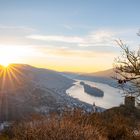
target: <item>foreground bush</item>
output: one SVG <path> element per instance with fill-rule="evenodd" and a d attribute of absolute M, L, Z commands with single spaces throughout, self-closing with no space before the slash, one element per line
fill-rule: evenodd
<path fill-rule="evenodd" d="M 46 116 L 33 116 L 29 119 L 15 124 L 4 133 L 8 135 L 8 136 L 10 140 L 132 140 L 136 140 L 140 139 L 139 135 L 134 133 L 134 130 L 140 131 L 139 130 L 137 125 L 133 123 L 133 120 L 127 118 L 118 112 L 118 113 L 111 112 L 103 113 L 99 113 L 87 114 L 80 110 L 75 110 L 73 111 L 69 111 L 65 112 L 61 115 L 53 114 L 49 116 L 45 117 Z"/>

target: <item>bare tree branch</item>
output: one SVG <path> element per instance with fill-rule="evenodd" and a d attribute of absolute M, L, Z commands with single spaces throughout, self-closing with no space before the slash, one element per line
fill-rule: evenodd
<path fill-rule="evenodd" d="M 119 82 L 121 83 L 119 84 L 126 84 L 124 83 L 129 82 L 129 87 L 125 90 L 129 93 L 126 95 L 130 95 L 134 94 L 137 99 L 140 95 L 140 48 L 136 53 L 135 51 L 131 51 L 126 44 L 124 44 L 122 40 L 115 40 L 118 45 L 122 50 L 123 51 L 123 55 L 122 56 L 117 58 L 115 61 L 115 71 L 117 75 L 115 78 Z M 140 30 L 139 32 L 139 37 L 140 35 Z"/>

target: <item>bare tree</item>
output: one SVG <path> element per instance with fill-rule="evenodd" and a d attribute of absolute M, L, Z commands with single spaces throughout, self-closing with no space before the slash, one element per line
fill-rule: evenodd
<path fill-rule="evenodd" d="M 123 88 L 126 97 L 127 96 L 131 96 L 135 97 L 136 101 L 139 102 L 140 92 L 140 49 L 136 51 L 131 51 L 126 44 L 125 44 L 120 40 L 116 40 L 117 44 L 119 45 L 122 50 L 123 51 L 122 56 L 115 59 L 115 71 L 117 74 L 118 75 L 114 78 L 118 80 L 119 86 L 120 84 Z M 137 34 L 140 35 L 140 32 Z"/>

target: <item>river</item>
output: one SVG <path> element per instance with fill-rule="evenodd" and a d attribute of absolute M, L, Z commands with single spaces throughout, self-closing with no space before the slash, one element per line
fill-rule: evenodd
<path fill-rule="evenodd" d="M 120 89 L 112 87 L 106 84 L 93 82 L 82 80 L 76 80 L 76 81 L 73 86 L 68 89 L 67 89 L 66 93 L 70 96 L 73 96 L 71 97 L 76 98 L 84 102 L 91 104 L 95 103 L 96 106 L 99 106 L 107 109 L 115 106 L 118 106 L 123 103 L 124 97 L 123 98 L 123 93 Z M 84 92 L 84 88 L 83 85 L 80 85 L 80 81 L 82 81 L 86 84 L 90 85 L 91 86 L 97 87 L 97 88 L 102 90 L 104 92 L 104 96 L 102 97 L 95 97 Z"/>

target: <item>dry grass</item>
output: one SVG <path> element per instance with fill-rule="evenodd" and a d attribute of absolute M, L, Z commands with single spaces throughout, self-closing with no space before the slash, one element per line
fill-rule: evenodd
<path fill-rule="evenodd" d="M 33 116 L 29 119 L 15 124 L 8 130 L 6 132 L 10 140 L 132 140 L 136 140 L 140 139 L 140 136 L 136 135 L 133 131 L 135 129 L 140 132 L 139 129 L 136 124 L 133 124 L 131 119 L 126 118 L 126 117 L 119 113 L 112 113 L 112 111 L 107 113 L 102 113 L 86 114 L 82 112 L 84 111 L 79 110 L 76 110 L 72 111 L 67 111 L 62 114 L 63 115 L 52 114 L 46 117 L 47 116 Z"/>

